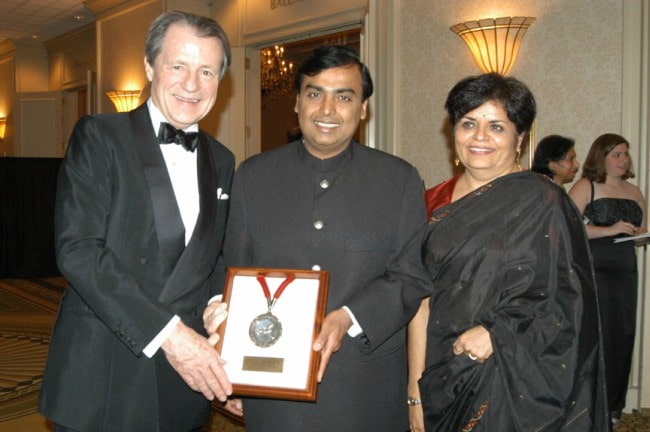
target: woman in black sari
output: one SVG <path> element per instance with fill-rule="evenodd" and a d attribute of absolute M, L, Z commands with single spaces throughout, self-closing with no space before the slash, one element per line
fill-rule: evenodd
<path fill-rule="evenodd" d="M 534 120 L 536 109 L 534 98 L 526 86 L 518 80 L 491 73 L 461 80 L 450 92 L 446 105 L 453 127 L 456 155 L 466 168 L 463 174 L 437 188 L 428 226 L 409 250 L 405 250 L 395 272 L 433 282 L 433 294 L 425 301 L 409 327 L 409 402 L 412 431 L 609 431 L 605 397 L 598 310 L 588 246 L 579 214 L 563 190 L 546 178 L 521 169 L 518 159 L 522 143 Z"/>

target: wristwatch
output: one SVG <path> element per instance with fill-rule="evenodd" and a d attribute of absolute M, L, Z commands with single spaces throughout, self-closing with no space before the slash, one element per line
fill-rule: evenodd
<path fill-rule="evenodd" d="M 419 399 L 414 398 L 410 396 L 407 399 L 407 405 L 411 406 L 415 406 L 416 405 L 421 404 L 421 400 Z"/>

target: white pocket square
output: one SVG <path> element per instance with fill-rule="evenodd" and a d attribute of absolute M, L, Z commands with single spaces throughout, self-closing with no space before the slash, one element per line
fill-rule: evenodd
<path fill-rule="evenodd" d="M 225 193 L 223 193 L 223 189 L 222 188 L 218 188 L 217 191 L 217 199 L 220 200 L 227 200 L 229 199 L 229 195 Z"/>

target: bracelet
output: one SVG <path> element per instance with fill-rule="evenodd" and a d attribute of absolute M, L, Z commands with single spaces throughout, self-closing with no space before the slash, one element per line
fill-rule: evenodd
<path fill-rule="evenodd" d="M 421 404 L 421 400 L 419 399 L 414 398 L 410 396 L 407 399 L 407 405 L 410 406 L 414 406 L 420 404 Z"/>

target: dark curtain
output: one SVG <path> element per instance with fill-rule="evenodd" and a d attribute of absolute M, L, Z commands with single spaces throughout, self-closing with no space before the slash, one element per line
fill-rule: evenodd
<path fill-rule="evenodd" d="M 20 158 L 6 157 L 0 159 L 0 278 L 40 278 L 60 275 L 55 263 L 53 223 L 57 173 L 62 160 L 58 158 Z"/>

